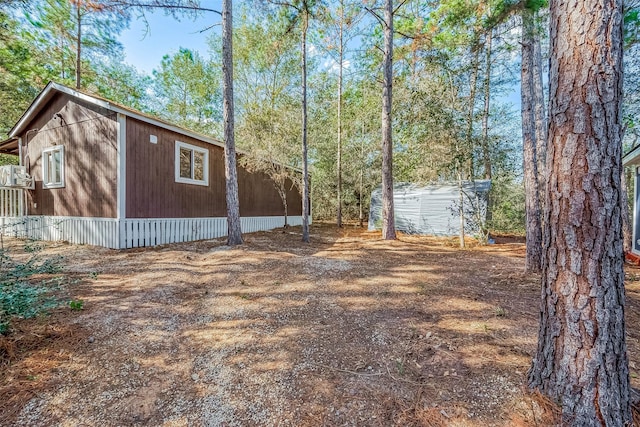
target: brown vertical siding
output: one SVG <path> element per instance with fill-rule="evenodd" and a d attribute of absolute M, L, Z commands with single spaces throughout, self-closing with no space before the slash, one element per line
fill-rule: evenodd
<path fill-rule="evenodd" d="M 126 217 L 131 218 L 171 218 L 221 216 L 225 216 L 224 175 L 222 156 L 211 145 L 127 116 L 126 149 Z M 209 187 L 175 182 L 175 140 L 209 149 Z M 150 143 L 150 135 L 157 136 L 157 144 Z"/>
<path fill-rule="evenodd" d="M 44 106 L 22 134 L 24 163 L 36 182 L 36 189 L 28 192 L 28 214 L 33 215 L 96 217 L 117 217 L 117 128 L 116 113 L 59 92 Z M 226 212 L 223 148 L 127 116 L 126 137 L 126 218 L 141 218 L 224 217 Z M 283 216 L 282 203 L 272 181 L 264 173 L 251 173 L 239 166 L 238 175 L 241 216 Z M 209 153 L 209 186 L 203 186 L 175 182 L 175 141 L 179 141 L 207 149 Z M 61 144 L 65 147 L 65 188 L 45 190 L 42 185 L 42 150 Z M 301 215 L 301 195 L 295 187 L 288 191 L 288 215 Z M 157 144 L 150 143 L 150 135 L 157 136 Z"/>
<path fill-rule="evenodd" d="M 28 215 L 39 215 L 98 217 L 116 217 L 117 189 L 117 124 L 114 113 L 64 94 L 56 94 L 28 125 L 22 134 L 24 162 L 35 179 L 35 190 L 28 193 Z M 65 150 L 65 187 L 57 189 L 42 189 L 42 150 L 55 145 L 63 145 Z"/>
<path fill-rule="evenodd" d="M 128 117 L 127 121 L 126 184 L 127 188 L 126 203 L 126 217 L 133 218 L 221 217 L 226 215 L 225 180 L 223 157 L 224 153 L 222 148 L 157 126 Z M 282 204 L 277 192 L 266 175 L 258 173 L 251 174 L 239 167 L 240 216 L 276 216 L 283 215 Z M 204 186 L 175 182 L 175 141 L 182 142 L 207 149 L 209 153 L 209 186 Z M 295 187 L 289 194 L 289 215 L 301 215 L 301 198 Z M 150 142 L 150 135 L 157 136 L 157 145 Z"/>
<path fill-rule="evenodd" d="M 259 172 L 249 172 L 240 166 L 238 168 L 239 192 L 240 208 L 242 216 L 282 216 L 284 212 L 283 204 L 274 184 L 267 174 Z M 287 197 L 288 215 L 295 216 L 301 215 L 302 209 L 302 196 L 296 187 L 292 187 L 291 182 L 287 181 L 285 188 L 289 189 L 287 192 Z"/>

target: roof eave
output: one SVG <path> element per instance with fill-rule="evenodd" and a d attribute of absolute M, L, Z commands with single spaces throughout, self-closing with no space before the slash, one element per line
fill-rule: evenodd
<path fill-rule="evenodd" d="M 112 111 L 116 112 L 143 122 L 151 124 L 174 132 L 180 134 L 214 145 L 219 146 L 224 148 L 224 144 L 216 139 L 199 133 L 164 122 L 163 121 L 154 119 L 114 105 L 110 105 L 108 108 Z M 239 153 L 242 154 L 239 150 L 235 150 Z"/>
<path fill-rule="evenodd" d="M 12 138 L 19 136 L 25 129 L 26 125 L 30 122 L 54 95 L 57 92 L 63 93 L 82 100 L 86 102 L 126 116 L 147 123 L 166 129 L 170 131 L 196 139 L 212 145 L 224 148 L 224 143 L 214 138 L 156 119 L 130 109 L 119 106 L 102 99 L 84 93 L 54 82 L 49 82 L 16 124 L 9 132 L 9 137 Z M 236 153 L 242 155 L 250 155 L 242 150 L 236 149 Z M 291 169 L 302 172 L 299 168 L 289 166 L 285 166 Z"/>
<path fill-rule="evenodd" d="M 109 103 L 95 98 L 80 92 L 54 82 L 49 82 L 43 91 L 39 94 L 9 133 L 9 137 L 15 137 L 24 131 L 25 126 L 31 121 L 44 106 L 54 95 L 56 91 L 64 93 L 101 107 L 109 109 Z"/>
<path fill-rule="evenodd" d="M 124 115 L 148 123 L 212 144 L 224 147 L 223 143 L 213 138 L 151 118 L 120 107 L 81 92 L 50 81 L 40 94 L 39 94 L 9 133 L 9 137 L 15 137 L 24 130 L 24 128 L 37 114 L 52 97 L 56 91 L 61 92 L 89 103 Z"/>
<path fill-rule="evenodd" d="M 19 155 L 18 151 L 19 149 L 19 138 L 15 137 L 11 137 L 3 141 L 0 141 L 0 153 L 3 154 L 15 155 Z"/>
<path fill-rule="evenodd" d="M 640 165 L 640 145 L 638 145 L 631 150 L 625 155 L 624 155 L 622 160 L 623 166 L 627 166 Z"/>

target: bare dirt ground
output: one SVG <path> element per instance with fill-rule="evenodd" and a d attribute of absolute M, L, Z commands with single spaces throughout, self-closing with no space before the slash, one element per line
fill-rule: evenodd
<path fill-rule="evenodd" d="M 326 225 L 312 226 L 312 244 L 301 244 L 299 229 L 250 234 L 241 248 L 229 248 L 220 240 L 125 251 L 47 243 L 45 253 L 65 256 L 65 274 L 84 279 L 70 288 L 71 298 L 83 300 L 84 310 L 57 309 L 47 318 L 16 322 L 14 333 L 0 341 L 0 425 L 39 426 L 474 426 L 553 425 L 554 406 L 525 392 L 526 375 L 536 343 L 539 299 L 539 277 L 522 275 L 524 245 L 511 239 L 498 239 L 495 245 L 459 250 L 451 240 L 408 236 L 393 242 L 380 241 L 379 233 L 368 233 L 352 227 L 341 230 Z M 628 267 L 627 319 L 633 386 L 640 387 L 639 372 L 640 269 Z"/>

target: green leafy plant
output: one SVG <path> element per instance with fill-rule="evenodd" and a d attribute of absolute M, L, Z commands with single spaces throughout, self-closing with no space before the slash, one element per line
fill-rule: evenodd
<path fill-rule="evenodd" d="M 70 301 L 69 302 L 69 306 L 72 310 L 77 311 L 79 311 L 83 309 L 84 303 L 82 300 L 72 300 Z"/>
<path fill-rule="evenodd" d="M 61 301 L 56 295 L 63 284 L 67 282 L 64 276 L 55 276 L 62 271 L 62 256 L 55 256 L 47 258 L 41 257 L 39 253 L 43 247 L 28 241 L 23 250 L 31 255 L 26 261 L 20 261 L 11 256 L 7 250 L 0 250 L 0 334 L 7 334 L 12 318 L 31 318 L 45 313 L 49 310 L 60 305 Z"/>
<path fill-rule="evenodd" d="M 35 253 L 40 251 L 44 248 L 41 242 L 33 240 L 28 240 L 24 245 L 24 251 L 28 253 Z"/>

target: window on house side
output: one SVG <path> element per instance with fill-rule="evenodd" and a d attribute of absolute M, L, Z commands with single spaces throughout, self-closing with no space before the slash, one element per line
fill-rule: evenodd
<path fill-rule="evenodd" d="M 42 151 L 42 166 L 43 188 L 61 188 L 65 186 L 64 177 L 64 146 L 55 146 Z"/>
<path fill-rule="evenodd" d="M 208 150 L 203 148 L 178 141 L 176 141 L 175 152 L 175 180 L 176 182 L 208 186 Z"/>

